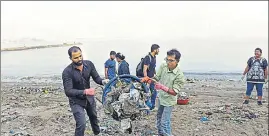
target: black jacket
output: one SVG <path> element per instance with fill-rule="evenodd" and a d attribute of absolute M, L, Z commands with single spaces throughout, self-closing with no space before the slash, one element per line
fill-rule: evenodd
<path fill-rule="evenodd" d="M 83 60 L 83 69 L 81 73 L 76 67 L 73 63 L 72 63 L 65 68 L 62 74 L 62 76 L 63 84 L 66 96 L 70 99 L 69 100 L 70 105 L 77 104 L 84 106 L 87 104 L 87 100 L 85 95 L 84 94 L 84 90 L 90 88 L 90 77 L 92 77 L 94 81 L 98 84 L 102 85 L 102 79 L 97 72 L 94 65 L 91 61 L 85 60 Z"/>
<path fill-rule="evenodd" d="M 130 74 L 129 68 L 129 64 L 124 60 L 119 64 L 118 71 L 118 75 L 129 74 Z"/>

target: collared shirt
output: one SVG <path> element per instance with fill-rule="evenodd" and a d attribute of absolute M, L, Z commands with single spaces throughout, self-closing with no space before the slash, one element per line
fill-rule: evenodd
<path fill-rule="evenodd" d="M 108 59 L 105 63 L 105 68 L 108 68 L 107 75 L 108 75 L 108 79 L 110 79 L 110 80 L 116 76 L 116 64 L 115 60 Z"/>
<path fill-rule="evenodd" d="M 94 81 L 98 84 L 102 85 L 102 79 L 97 72 L 94 65 L 91 61 L 85 60 L 83 60 L 83 69 L 82 71 L 78 70 L 74 64 L 73 63 L 67 66 L 64 70 L 62 74 L 62 76 L 63 84 L 66 96 L 69 98 L 70 105 L 75 104 L 79 104 L 83 106 L 85 106 L 87 102 L 86 101 L 86 97 L 84 94 L 84 90 L 90 88 L 90 77 L 92 77 Z"/>
<path fill-rule="evenodd" d="M 179 65 L 174 69 L 175 70 L 170 71 L 166 63 L 163 63 L 160 67 L 156 74 L 154 78 L 156 80 L 162 84 L 166 86 L 170 89 L 172 89 L 178 94 L 181 88 L 183 87 L 184 83 L 184 76 L 182 71 L 180 70 Z M 158 95 L 159 97 L 160 105 L 167 106 L 172 106 L 177 104 L 177 95 L 175 96 L 172 95 L 160 90 Z"/>
<path fill-rule="evenodd" d="M 143 60 L 143 65 L 145 65 L 149 66 L 147 70 L 147 76 L 151 78 L 153 77 L 155 73 L 156 61 L 156 56 L 153 57 L 150 52 L 149 55 L 146 56 Z M 150 56 L 151 58 L 152 59 L 149 58 Z"/>

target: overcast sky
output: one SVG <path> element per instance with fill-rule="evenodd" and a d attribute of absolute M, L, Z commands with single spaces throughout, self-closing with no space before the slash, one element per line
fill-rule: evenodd
<path fill-rule="evenodd" d="M 185 51 L 185 55 L 193 60 L 189 63 L 202 64 L 201 59 L 213 59 L 212 63 L 223 61 L 231 61 L 227 66 L 231 67 L 233 66 L 239 69 L 246 63 L 247 58 L 253 54 L 253 50 L 257 47 L 261 47 L 264 51 L 264 56 L 268 56 L 268 1 L 226 1 L 222 2 L 218 1 L 188 1 L 161 1 L 135 2 L 123 1 L 81 2 L 67 1 L 55 2 L 51 1 L 41 2 L 16 2 L 1 2 L 1 38 L 14 40 L 22 38 L 36 38 L 51 41 L 72 41 L 80 38 L 91 39 L 97 38 L 106 40 L 121 39 L 136 39 L 157 41 L 151 43 L 158 43 L 158 40 L 171 41 L 188 39 L 202 39 L 203 43 L 194 43 L 190 44 L 191 41 L 185 40 L 185 44 L 180 46 L 181 50 Z"/>
<path fill-rule="evenodd" d="M 112 38 L 128 38 L 132 37 L 136 38 L 157 37 L 163 37 L 174 38 L 190 36 L 191 37 L 217 37 L 221 36 L 238 37 L 245 37 L 268 38 L 268 1 L 242 1 L 238 2 L 228 1 L 221 2 L 217 1 L 203 2 L 195 1 L 185 2 L 177 1 L 173 2 L 157 1 L 140 2 L 116 1 L 109 2 L 105 1 L 99 2 L 55 2 L 51 1 L 41 2 L 32 2 L 1 2 L 1 31 L 3 38 L 38 37 L 36 38 L 50 39 L 61 38 L 59 39 L 72 38 Z"/>

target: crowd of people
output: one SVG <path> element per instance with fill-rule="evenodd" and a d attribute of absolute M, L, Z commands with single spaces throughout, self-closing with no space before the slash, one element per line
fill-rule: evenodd
<path fill-rule="evenodd" d="M 75 136 L 84 136 L 85 126 L 86 128 L 85 109 L 89 117 L 92 129 L 95 135 L 100 134 L 100 128 L 98 124 L 96 106 L 94 95 L 95 90 L 90 85 L 90 77 L 99 85 L 105 85 L 112 79 L 119 75 L 130 74 L 129 65 L 122 53 L 117 53 L 114 51 L 110 51 L 110 57 L 104 64 L 105 74 L 105 78 L 101 78 L 97 72 L 93 63 L 88 60 L 83 60 L 82 52 L 80 48 L 75 45 L 68 50 L 69 59 L 73 62 L 63 70 L 62 76 L 63 84 L 66 96 L 69 98 L 69 103 L 73 113 L 76 123 Z M 163 136 L 172 136 L 171 127 L 171 121 L 172 109 L 177 103 L 177 96 L 184 84 L 184 75 L 179 66 L 179 64 L 181 57 L 181 53 L 176 49 L 172 49 L 167 52 L 165 59 L 166 63 L 161 64 L 156 73 L 156 57 L 159 52 L 160 46 L 156 44 L 153 44 L 150 51 L 139 63 L 136 68 L 136 76 L 142 79 L 140 81 L 148 84 L 151 92 L 151 110 L 157 109 L 156 121 L 157 123 L 158 135 Z M 249 58 L 247 65 L 241 79 L 244 80 L 246 74 L 247 82 L 246 96 L 243 104 L 249 104 L 249 98 L 254 87 L 256 86 L 258 97 L 257 105 L 262 105 L 262 85 L 268 82 L 268 64 L 266 59 L 262 57 L 262 51 L 260 48 L 256 48 L 254 52 L 255 56 Z M 156 109 L 156 97 L 158 97 L 158 106 Z M 118 62 L 118 68 L 115 67 Z"/>

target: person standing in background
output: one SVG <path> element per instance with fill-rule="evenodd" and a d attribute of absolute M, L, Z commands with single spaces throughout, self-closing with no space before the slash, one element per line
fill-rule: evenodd
<path fill-rule="evenodd" d="M 115 51 L 111 51 L 110 53 L 110 57 L 105 63 L 105 78 L 110 80 L 115 77 L 116 77 L 116 64 L 115 57 L 116 53 Z"/>
<path fill-rule="evenodd" d="M 142 63 L 143 65 L 143 76 L 141 77 L 146 77 L 148 76 L 149 78 L 153 78 L 156 73 L 156 55 L 160 54 L 159 53 L 159 50 L 160 46 L 156 44 L 153 44 L 151 47 L 151 52 L 149 52 L 149 54 L 144 58 Z M 155 107 L 155 103 L 157 95 L 157 91 L 155 90 L 154 85 L 153 83 L 150 84 L 151 98 L 151 102 L 152 106 L 150 110 L 153 110 Z"/>
<path fill-rule="evenodd" d="M 245 78 L 246 73 L 247 75 L 247 87 L 245 99 L 243 104 L 248 104 L 249 102 L 249 98 L 253 90 L 254 86 L 256 87 L 258 99 L 257 103 L 258 105 L 262 105 L 263 88 L 263 84 L 266 84 L 268 81 L 268 63 L 266 59 L 262 57 L 261 58 L 262 52 L 263 51 L 259 48 L 256 48 L 254 52 L 255 54 L 255 56 L 249 58 L 248 62 L 247 60 L 247 65 L 244 71 L 241 79 L 244 80 Z"/>
<path fill-rule="evenodd" d="M 125 60 L 125 56 L 123 54 L 119 53 L 116 54 L 116 59 L 119 64 L 118 65 L 118 75 L 129 74 L 130 74 L 129 65 Z"/>

